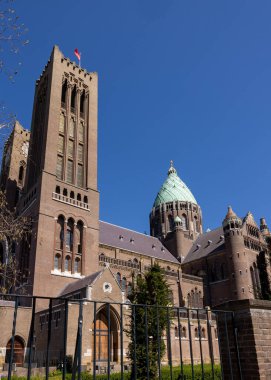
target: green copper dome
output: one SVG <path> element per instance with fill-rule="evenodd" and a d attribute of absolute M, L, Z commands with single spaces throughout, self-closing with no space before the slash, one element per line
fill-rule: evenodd
<path fill-rule="evenodd" d="M 153 207 L 159 206 L 161 204 L 174 201 L 178 201 L 189 202 L 196 204 L 198 203 L 189 189 L 186 185 L 179 177 L 176 170 L 173 166 L 173 162 L 171 160 L 171 165 L 168 171 L 168 176 L 157 195 L 154 203 Z"/>

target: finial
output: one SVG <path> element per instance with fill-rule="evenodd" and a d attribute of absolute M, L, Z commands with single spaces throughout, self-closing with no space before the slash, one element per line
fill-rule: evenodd
<path fill-rule="evenodd" d="M 168 175 L 173 174 L 171 173 L 177 174 L 177 172 L 173 165 L 173 160 L 170 160 L 170 167 L 168 171 Z"/>

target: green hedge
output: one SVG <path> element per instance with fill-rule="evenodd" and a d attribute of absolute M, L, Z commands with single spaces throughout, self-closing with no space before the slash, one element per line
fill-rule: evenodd
<path fill-rule="evenodd" d="M 173 367 L 172 372 L 172 379 L 174 380 L 192 380 L 192 370 L 190 365 L 183 365 L 183 371 L 184 377 L 182 379 L 180 375 L 181 374 L 180 367 Z M 204 380 L 213 380 L 212 375 L 211 365 L 204 365 Z M 161 380 L 170 380 L 170 367 L 161 367 Z M 201 365 L 194 365 L 194 380 L 201 380 L 202 378 Z M 222 380 L 221 370 L 219 365 L 214 365 L 214 380 Z M 62 377 L 59 371 L 55 371 L 50 374 L 50 380 L 62 380 Z M 81 375 L 81 380 L 92 380 L 93 378 L 92 374 L 84 371 Z M 110 373 L 110 379 L 115 380 L 121 380 L 121 373 Z M 96 375 L 96 380 L 107 380 L 107 375 L 105 374 L 103 375 Z M 130 380 L 131 375 L 128 371 L 123 374 L 123 380 Z M 31 376 L 31 380 L 43 380 L 45 376 Z M 26 380 L 26 377 L 12 376 L 12 380 Z M 71 375 L 70 373 L 66 375 L 66 380 L 71 380 Z M 4 377 L 1 378 L 4 379 Z"/>

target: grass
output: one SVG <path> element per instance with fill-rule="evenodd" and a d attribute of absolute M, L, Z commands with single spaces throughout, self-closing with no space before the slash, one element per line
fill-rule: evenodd
<path fill-rule="evenodd" d="M 181 376 L 181 371 L 180 367 L 172 367 L 172 380 L 192 380 L 192 370 L 191 365 L 183 365 L 183 379 Z M 171 380 L 170 367 L 166 366 L 161 368 L 161 380 Z M 213 380 L 212 374 L 211 365 L 205 364 L 204 367 L 204 380 Z M 202 380 L 202 371 L 200 365 L 194 365 L 194 380 Z M 221 370 L 219 365 L 214 365 L 214 380 L 222 380 Z M 51 380 L 62 380 L 62 376 L 60 371 L 54 371 L 49 375 Z M 93 380 L 93 375 L 87 372 L 83 372 L 81 375 L 81 380 Z M 121 380 L 121 373 L 111 373 L 110 376 L 110 380 Z M 96 375 L 96 380 L 107 380 L 107 374 L 101 375 Z M 130 376 L 131 376 L 129 372 L 125 372 L 123 375 L 123 380 L 130 380 Z M 42 376 L 31 376 L 31 380 L 42 380 L 46 377 Z M 26 377 L 12 376 L 12 380 L 26 380 Z M 71 375 L 70 373 L 66 375 L 66 380 L 71 380 Z M 158 380 L 158 375 L 156 379 Z"/>

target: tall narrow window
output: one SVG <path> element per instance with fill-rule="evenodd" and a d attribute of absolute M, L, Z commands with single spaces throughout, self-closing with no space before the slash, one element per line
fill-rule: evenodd
<path fill-rule="evenodd" d="M 82 254 L 83 238 L 83 224 L 80 220 L 77 224 L 77 244 L 78 244 L 77 248 L 77 252 L 78 254 Z"/>
<path fill-rule="evenodd" d="M 65 271 L 71 271 L 71 260 L 69 256 L 66 256 L 65 259 Z"/>
<path fill-rule="evenodd" d="M 62 154 L 63 154 L 64 150 L 64 136 L 60 135 L 58 137 L 58 152 Z"/>
<path fill-rule="evenodd" d="M 19 179 L 19 183 L 22 183 L 24 178 L 24 167 L 22 164 L 19 169 L 19 176 L 18 181 Z"/>
<path fill-rule="evenodd" d="M 70 137 L 74 138 L 75 130 L 75 122 L 74 118 L 72 118 L 70 119 L 69 128 L 69 137 Z"/>
<path fill-rule="evenodd" d="M 61 256 L 58 254 L 56 254 L 54 258 L 54 269 L 56 270 L 60 270 L 61 268 L 60 261 L 61 263 Z"/>
<path fill-rule="evenodd" d="M 75 259 L 74 268 L 74 272 L 77 273 L 81 273 L 81 262 L 79 258 L 77 258 Z"/>
<path fill-rule="evenodd" d="M 67 224 L 66 239 L 66 247 L 68 251 L 72 251 L 73 247 L 73 235 L 74 223 L 73 219 L 69 219 Z"/>
<path fill-rule="evenodd" d="M 77 186 L 82 187 L 83 187 L 83 166 L 79 164 L 77 168 Z"/>
<path fill-rule="evenodd" d="M 64 217 L 61 215 L 60 215 L 57 220 L 56 233 L 56 249 L 61 249 L 62 251 L 63 247 L 64 229 Z"/>
<path fill-rule="evenodd" d="M 122 280 L 122 291 L 126 291 L 127 281 L 125 277 L 123 277 Z"/>
<path fill-rule="evenodd" d="M 81 95 L 80 98 L 80 113 L 81 115 L 79 116 L 83 116 L 84 112 L 84 108 L 85 104 L 84 105 L 85 101 L 85 90 L 84 90 Z"/>
<path fill-rule="evenodd" d="M 62 91 L 61 98 L 62 106 L 65 106 L 66 101 L 67 85 L 67 81 L 66 79 L 62 85 Z"/>
<path fill-rule="evenodd" d="M 60 114 L 59 129 L 59 133 L 64 133 L 65 125 L 65 117 L 63 113 Z"/>
<path fill-rule="evenodd" d="M 73 162 L 72 160 L 68 160 L 67 163 L 67 182 L 72 183 L 73 181 Z"/>
<path fill-rule="evenodd" d="M 83 145 L 81 144 L 79 144 L 78 147 L 77 155 L 78 161 L 83 162 Z"/>
<path fill-rule="evenodd" d="M 73 140 L 69 140 L 68 143 L 68 155 L 69 157 L 73 157 L 74 153 L 74 142 Z"/>
<path fill-rule="evenodd" d="M 71 95 L 71 112 L 75 112 L 76 95 L 76 88 L 74 85 Z"/>
<path fill-rule="evenodd" d="M 57 178 L 62 179 L 63 175 L 63 157 L 58 155 L 57 157 L 57 161 L 56 174 Z"/>
<path fill-rule="evenodd" d="M 78 137 L 80 142 L 84 142 L 84 126 L 83 122 L 80 122 L 79 126 Z"/>
<path fill-rule="evenodd" d="M 182 226 L 184 230 L 188 230 L 188 226 L 186 213 L 185 215 L 184 213 L 181 217 L 182 222 Z"/>

